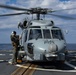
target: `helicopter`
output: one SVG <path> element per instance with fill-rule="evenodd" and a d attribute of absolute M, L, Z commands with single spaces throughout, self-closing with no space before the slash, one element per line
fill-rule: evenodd
<path fill-rule="evenodd" d="M 21 58 L 22 60 L 22 58 L 26 58 L 26 60 L 31 61 L 65 61 L 66 51 L 67 50 L 66 47 L 66 42 L 63 32 L 61 28 L 57 26 L 55 26 L 54 22 L 51 20 L 49 20 L 41 19 L 41 15 L 45 15 L 44 16 L 48 14 L 53 15 L 51 16 L 55 16 L 57 17 L 71 19 L 75 19 L 75 18 L 63 16 L 54 14 L 50 14 L 52 13 L 57 11 L 48 8 L 43 8 L 39 7 L 26 9 L 24 8 L 22 8 L 11 6 L 0 4 L 1 9 L 2 8 L 13 9 L 11 10 L 25 11 L 23 12 L 10 14 L 6 14 L 0 15 L 1 17 L 4 16 L 11 16 L 15 15 L 28 14 L 26 15 L 33 14 L 31 15 L 36 14 L 36 19 L 33 19 L 33 18 L 30 20 L 26 19 L 22 22 L 19 23 L 18 26 L 19 27 L 23 30 L 22 31 L 20 42 L 20 49 L 19 54 Z M 72 9 L 61 9 L 63 10 L 57 10 L 59 11 L 70 10 Z"/>

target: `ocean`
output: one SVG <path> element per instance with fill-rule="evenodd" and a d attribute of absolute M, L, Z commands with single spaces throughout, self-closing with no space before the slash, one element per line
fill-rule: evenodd
<path fill-rule="evenodd" d="M 12 44 L 0 44 L 0 50 L 12 50 L 13 49 Z"/>
<path fill-rule="evenodd" d="M 12 50 L 13 49 L 12 44 L 0 44 L 0 50 Z M 67 50 L 76 50 L 76 44 L 67 44 Z"/>

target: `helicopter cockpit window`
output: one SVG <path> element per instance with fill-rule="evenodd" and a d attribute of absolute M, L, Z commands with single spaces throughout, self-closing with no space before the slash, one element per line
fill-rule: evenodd
<path fill-rule="evenodd" d="M 55 39 L 62 39 L 63 41 L 63 36 L 61 30 L 51 30 L 52 32 L 52 37 Z"/>
<path fill-rule="evenodd" d="M 42 36 L 41 29 L 30 29 L 29 38 L 29 40 L 42 38 Z"/>
<path fill-rule="evenodd" d="M 50 31 L 49 29 L 43 29 L 43 34 L 45 39 L 50 39 L 51 38 Z"/>

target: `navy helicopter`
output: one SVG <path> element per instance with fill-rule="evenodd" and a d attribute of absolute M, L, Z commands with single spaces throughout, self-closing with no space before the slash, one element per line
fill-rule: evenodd
<path fill-rule="evenodd" d="M 54 25 L 54 22 L 51 20 L 41 19 L 41 15 L 45 15 L 44 16 L 48 14 L 54 16 L 62 18 L 71 19 L 75 19 L 75 18 L 63 16 L 54 14 L 50 14 L 57 11 L 69 10 L 72 10 L 70 9 L 56 10 L 56 11 L 51 9 L 38 7 L 34 8 L 30 8 L 28 9 L 11 6 L 5 5 L 0 4 L 1 9 L 2 8 L 6 8 L 14 10 L 23 11 L 25 12 L 23 12 L 10 14 L 6 14 L 0 15 L 1 16 L 11 16 L 15 15 L 28 14 L 28 15 L 31 14 L 36 14 L 36 19 L 33 19 L 33 18 L 30 20 L 26 19 L 22 22 L 19 23 L 18 26 L 19 27 L 23 30 L 22 31 L 20 42 L 21 47 L 20 48 L 19 54 L 21 58 L 26 58 L 26 60 L 33 61 L 65 61 L 66 49 L 66 41 L 64 37 L 64 35 L 62 29 Z"/>
<path fill-rule="evenodd" d="M 22 42 L 20 42 L 23 49 L 24 50 L 22 54 L 26 53 L 25 54 L 26 56 L 26 60 L 33 61 L 54 61 L 52 60 L 56 61 L 54 60 L 64 61 L 65 59 L 66 46 L 66 42 L 62 31 L 61 28 L 58 27 L 53 24 L 55 23 L 51 20 L 46 20 L 40 19 L 40 14 L 47 14 L 46 11 L 48 10 L 41 8 L 35 8 L 31 9 L 33 10 L 32 14 L 33 13 L 37 14 L 37 19 L 33 19 L 29 21 L 27 19 L 24 21 L 23 21 L 22 25 L 20 22 L 18 26 L 19 27 L 22 29 L 21 39 L 20 41 Z M 23 51 L 18 52 L 20 53 Z"/>

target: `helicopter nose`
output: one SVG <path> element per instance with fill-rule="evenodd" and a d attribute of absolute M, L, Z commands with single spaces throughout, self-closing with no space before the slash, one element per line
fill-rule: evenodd
<path fill-rule="evenodd" d="M 49 52 L 56 52 L 57 50 L 57 45 L 53 43 L 51 43 L 48 48 Z"/>

